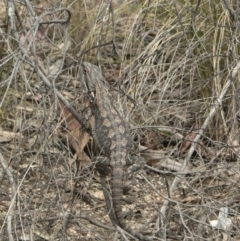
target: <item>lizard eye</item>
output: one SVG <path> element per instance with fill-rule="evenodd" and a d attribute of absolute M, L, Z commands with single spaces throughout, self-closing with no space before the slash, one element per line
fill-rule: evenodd
<path fill-rule="evenodd" d="M 83 68 L 83 73 L 86 74 L 88 73 L 86 72 L 88 72 L 86 68 Z"/>

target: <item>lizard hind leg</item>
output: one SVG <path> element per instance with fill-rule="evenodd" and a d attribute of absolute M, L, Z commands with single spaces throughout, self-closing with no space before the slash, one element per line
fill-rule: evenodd
<path fill-rule="evenodd" d="M 109 175 L 111 171 L 110 162 L 108 158 L 106 157 L 95 157 L 94 160 L 95 163 L 96 161 L 96 169 L 100 174 L 100 175 L 105 177 L 105 176 Z"/>

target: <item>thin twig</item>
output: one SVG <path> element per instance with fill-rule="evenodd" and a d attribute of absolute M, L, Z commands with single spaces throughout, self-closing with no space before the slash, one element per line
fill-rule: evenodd
<path fill-rule="evenodd" d="M 236 14 L 235 13 L 230 6 L 229 2 L 227 1 L 229 0 L 223 0 L 223 2 L 226 8 L 227 9 L 232 20 L 235 21 L 236 19 L 236 15 L 235 17 Z"/>
<path fill-rule="evenodd" d="M 68 14 L 68 17 L 66 19 L 62 20 L 56 20 L 42 21 L 38 23 L 41 24 L 66 24 L 70 23 L 71 16 L 71 12 L 66 8 L 60 8 L 62 9 L 57 9 L 51 12 L 48 12 L 44 13 L 44 16 L 48 15 L 53 14 L 60 11 L 64 12 L 65 10 Z"/>

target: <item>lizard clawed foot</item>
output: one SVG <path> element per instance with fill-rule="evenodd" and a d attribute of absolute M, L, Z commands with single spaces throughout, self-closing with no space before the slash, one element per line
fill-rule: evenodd
<path fill-rule="evenodd" d="M 129 174 L 127 175 L 131 175 L 129 176 L 133 175 L 133 173 L 143 168 L 146 162 L 145 159 L 139 156 L 129 156 L 127 162 L 127 163 L 131 165 L 128 169 L 127 173 Z"/>

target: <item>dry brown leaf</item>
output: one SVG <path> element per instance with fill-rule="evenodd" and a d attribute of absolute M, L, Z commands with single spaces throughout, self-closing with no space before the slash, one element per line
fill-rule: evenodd
<path fill-rule="evenodd" d="M 147 162 L 148 165 L 154 167 L 158 169 L 162 168 L 166 168 L 166 169 L 174 171 L 179 172 L 181 167 L 181 163 L 175 161 L 170 159 L 171 158 L 163 158 L 156 160 L 156 159 L 154 160 L 152 159 L 148 161 Z"/>
<path fill-rule="evenodd" d="M 182 164 L 169 158 L 165 156 L 165 153 L 161 150 L 148 150 L 144 152 L 143 151 L 142 155 L 146 160 L 146 162 L 148 165 L 158 169 L 162 168 L 166 168 L 173 171 L 180 171 L 181 166 Z M 188 170 L 187 168 L 183 171 L 187 172 Z"/>
<path fill-rule="evenodd" d="M 192 203 L 190 204 L 198 203 L 202 200 L 201 199 L 199 196 L 195 195 L 196 196 L 192 195 L 190 196 L 188 195 L 187 197 L 183 198 L 181 198 L 181 202 L 186 204 L 187 203 Z M 178 200 L 178 198 L 175 199 L 173 196 L 173 200 Z"/>
<path fill-rule="evenodd" d="M 190 133 L 185 137 L 180 151 L 183 152 L 187 150 L 191 145 L 194 139 L 198 133 L 198 124 L 195 124 L 193 131 Z M 213 153 L 210 148 L 206 147 L 202 141 L 200 141 L 196 148 L 200 155 L 204 156 L 210 159 L 216 157 L 216 153 Z"/>
<path fill-rule="evenodd" d="M 0 143 L 4 142 L 8 142 L 17 137 L 23 137 L 21 134 L 7 131 L 0 131 Z"/>
<path fill-rule="evenodd" d="M 161 143 L 160 137 L 154 132 L 151 131 L 147 133 L 145 137 L 141 140 L 141 144 L 145 146 L 149 149 L 155 149 L 159 144 L 160 143 Z"/>
<path fill-rule="evenodd" d="M 198 152 L 200 155 L 205 157 L 209 159 L 212 159 L 216 157 L 217 155 L 217 153 L 215 153 L 201 141 L 200 142 L 199 144 L 198 144 L 196 148 Z"/>
<path fill-rule="evenodd" d="M 233 151 L 236 153 L 240 153 L 239 142 L 238 140 L 234 140 L 232 141 Z"/>
<path fill-rule="evenodd" d="M 197 132 L 191 132 L 191 133 L 187 135 L 184 139 L 184 141 L 181 148 L 181 152 L 183 152 L 187 150 L 191 145 L 192 141 L 193 141 L 197 134 Z"/>
<path fill-rule="evenodd" d="M 66 138 L 67 138 L 69 145 L 75 150 L 77 157 L 77 161 L 79 161 L 79 168 L 81 169 L 84 165 L 86 163 L 90 162 L 89 158 L 83 150 L 89 141 L 90 137 L 88 133 L 85 131 L 81 129 L 81 124 L 74 118 L 72 114 L 65 105 L 61 102 L 59 102 L 58 107 L 58 112 L 59 114 L 65 122 L 68 132 L 60 132 L 60 134 Z"/>
<path fill-rule="evenodd" d="M 95 191 L 91 190 L 88 190 L 88 192 L 91 196 L 97 198 L 95 199 L 104 200 L 104 196 L 102 190 L 93 190 Z"/>

